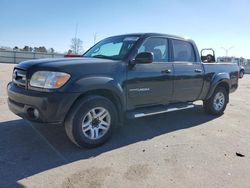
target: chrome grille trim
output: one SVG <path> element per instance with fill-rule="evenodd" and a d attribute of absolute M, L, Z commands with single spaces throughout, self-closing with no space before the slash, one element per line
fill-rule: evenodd
<path fill-rule="evenodd" d="M 26 77 L 26 71 L 19 69 L 14 69 L 12 78 L 13 82 L 19 86 L 27 88 L 26 87 L 27 80 Z"/>

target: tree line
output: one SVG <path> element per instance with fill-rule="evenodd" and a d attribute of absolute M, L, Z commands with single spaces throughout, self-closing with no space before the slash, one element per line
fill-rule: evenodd
<path fill-rule="evenodd" d="M 12 50 L 16 51 L 33 52 L 50 53 L 55 53 L 55 52 L 54 48 L 46 48 L 45 46 L 33 47 L 26 45 L 22 48 L 16 46 L 13 48 L 4 46 L 0 46 L 0 49 L 3 50 Z M 83 41 L 79 38 L 72 38 L 71 40 L 70 49 L 65 53 L 72 54 L 82 54 L 84 52 L 83 45 Z"/>
<path fill-rule="evenodd" d="M 48 48 L 47 50 L 47 48 L 43 46 L 37 47 L 24 46 L 23 48 L 18 48 L 16 45 L 13 49 L 13 50 L 18 51 L 34 52 L 50 53 L 54 53 L 56 51 L 52 48 Z"/>

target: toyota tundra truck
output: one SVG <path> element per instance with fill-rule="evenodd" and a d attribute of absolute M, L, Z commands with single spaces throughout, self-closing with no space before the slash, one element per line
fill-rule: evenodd
<path fill-rule="evenodd" d="M 8 97 L 8 105 L 10 110 L 19 116 L 32 122 L 38 122 L 46 124 L 63 124 L 70 140 L 78 146 L 83 147 L 96 147 L 106 142 L 116 126 L 121 124 L 125 118 L 141 118 L 152 115 L 186 109 L 194 107 L 193 101 L 202 100 L 204 109 L 208 114 L 217 115 L 222 115 L 229 101 L 229 94 L 237 89 L 238 85 L 239 70 L 237 64 L 221 63 L 210 63 L 202 61 L 196 46 L 192 40 L 176 36 L 156 33 L 140 33 L 138 34 L 129 34 L 110 37 L 103 40 L 93 46 L 80 57 L 55 59 L 42 59 L 25 61 L 16 65 L 13 71 L 13 80 L 7 85 Z"/>

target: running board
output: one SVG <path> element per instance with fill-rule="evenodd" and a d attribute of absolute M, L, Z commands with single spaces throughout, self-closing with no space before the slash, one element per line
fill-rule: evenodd
<path fill-rule="evenodd" d="M 132 113 L 129 113 L 128 117 L 131 118 L 138 118 L 148 116 L 159 114 L 170 112 L 182 110 L 187 109 L 193 108 L 194 106 L 194 105 L 189 103 L 189 104 L 184 106 L 182 105 L 178 107 L 178 104 L 177 107 L 168 107 L 170 108 L 165 107 L 164 110 L 161 106 L 161 109 L 155 109 L 154 111 L 152 110 L 145 110 L 148 112 L 141 112 L 137 111 Z"/>

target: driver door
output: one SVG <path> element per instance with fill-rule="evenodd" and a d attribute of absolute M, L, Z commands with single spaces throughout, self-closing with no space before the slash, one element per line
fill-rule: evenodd
<path fill-rule="evenodd" d="M 173 65 L 169 61 L 168 38 L 149 37 L 151 38 L 146 39 L 142 45 L 138 50 L 138 53 L 145 52 L 152 52 L 154 57 L 153 63 L 149 64 L 136 64 L 133 68 L 128 70 L 127 77 L 126 87 L 127 99 L 127 105 L 128 109 L 132 109 L 136 108 L 141 107 L 166 104 L 170 102 L 172 98 L 173 88 Z"/>

